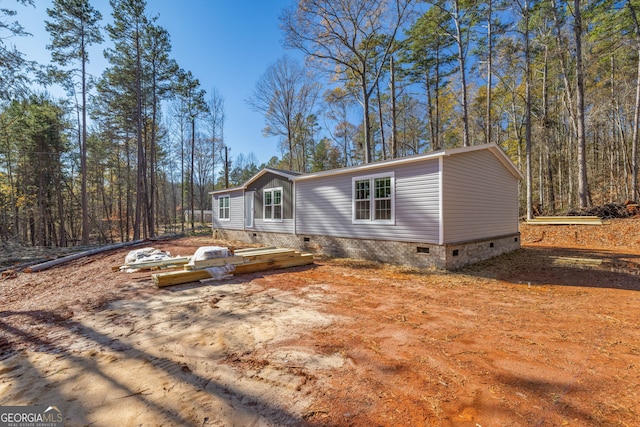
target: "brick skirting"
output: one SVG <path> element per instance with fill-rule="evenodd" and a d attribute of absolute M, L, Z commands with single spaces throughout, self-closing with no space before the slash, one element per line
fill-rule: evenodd
<path fill-rule="evenodd" d="M 440 245 L 429 243 L 388 241 L 382 240 L 345 238 L 324 236 L 300 235 L 239 230 L 214 229 L 214 238 L 242 241 L 248 243 L 290 248 L 302 251 L 339 258 L 348 258 L 372 260 L 391 264 L 402 265 L 419 268 L 432 268 L 446 270 L 453 270 L 515 250 L 520 248 L 520 233 L 488 239 L 477 240 L 452 244 Z"/>

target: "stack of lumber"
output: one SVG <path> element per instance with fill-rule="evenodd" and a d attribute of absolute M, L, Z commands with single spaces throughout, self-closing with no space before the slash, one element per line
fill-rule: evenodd
<path fill-rule="evenodd" d="M 597 216 L 539 216 L 535 218 L 527 221 L 528 224 L 549 225 L 600 225 L 604 224 L 602 220 Z"/>
<path fill-rule="evenodd" d="M 301 253 L 291 249 L 268 247 L 270 248 L 256 248 L 235 250 L 234 256 L 192 262 L 184 267 L 184 271 L 177 271 L 153 274 L 152 278 L 158 287 L 163 287 L 209 279 L 212 277 L 207 268 L 214 267 L 220 267 L 231 264 L 234 266 L 233 274 L 241 274 L 306 265 L 313 263 L 313 255 L 308 253 Z"/>
<path fill-rule="evenodd" d="M 187 256 L 180 256 L 176 257 L 169 257 L 152 261 L 141 261 L 126 263 L 124 265 L 112 266 L 112 271 L 134 271 L 167 269 L 178 268 L 183 268 L 183 266 L 189 263 L 191 257 Z"/>

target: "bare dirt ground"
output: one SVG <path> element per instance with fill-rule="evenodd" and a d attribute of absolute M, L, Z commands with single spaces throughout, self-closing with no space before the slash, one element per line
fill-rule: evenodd
<path fill-rule="evenodd" d="M 111 266 L 121 264 L 129 248 L 90 257 L 37 273 L 6 274 L 0 283 L 0 405 L 56 404 L 64 411 L 66 426 L 270 426 L 293 425 L 326 426 L 640 426 L 640 219 L 626 219 L 599 226 L 521 226 L 523 249 L 453 273 L 413 270 L 358 261 L 317 259 L 312 266 L 241 276 L 222 281 L 155 288 L 148 272 L 128 273 L 112 272 Z M 151 244 L 174 255 L 190 255 L 200 246 L 214 244 L 210 238 L 194 237 Z"/>

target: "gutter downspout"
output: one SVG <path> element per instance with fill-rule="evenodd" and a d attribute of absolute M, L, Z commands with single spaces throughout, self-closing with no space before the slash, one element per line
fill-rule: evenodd
<path fill-rule="evenodd" d="M 292 181 L 293 203 L 292 209 L 293 208 L 292 216 L 293 218 L 293 232 L 294 236 L 297 236 L 297 202 L 296 204 L 297 198 L 296 183 L 293 179 Z"/>

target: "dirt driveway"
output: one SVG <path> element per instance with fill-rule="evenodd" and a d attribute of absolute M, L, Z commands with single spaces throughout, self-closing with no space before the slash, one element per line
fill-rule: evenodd
<path fill-rule="evenodd" d="M 350 260 L 318 260 L 311 266 L 236 277 L 219 282 L 190 284 L 158 289 L 150 282 L 149 273 L 113 273 L 110 266 L 122 263 L 127 250 L 86 258 L 43 272 L 5 278 L 0 284 L 0 405 L 57 404 L 63 411 L 67 426 L 271 426 L 294 425 L 329 426 L 640 426 L 640 220 L 621 220 L 602 227 L 522 226 L 524 249 L 454 273 L 419 271 Z M 177 255 L 191 255 L 197 247 L 213 243 L 207 238 L 187 238 L 169 242 L 155 242 L 154 246 Z"/>

